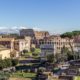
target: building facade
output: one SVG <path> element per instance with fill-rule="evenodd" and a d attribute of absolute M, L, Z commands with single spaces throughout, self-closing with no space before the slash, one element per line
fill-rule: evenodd
<path fill-rule="evenodd" d="M 48 31 L 35 31 L 35 38 L 39 40 L 40 39 L 44 39 L 45 36 L 48 37 L 50 36 Z"/>
<path fill-rule="evenodd" d="M 32 38 L 35 38 L 35 34 L 33 29 L 21 29 L 20 32 L 20 36 L 25 36 L 23 37 L 28 36 Z"/>
<path fill-rule="evenodd" d="M 10 51 L 11 53 L 10 49 L 6 48 L 2 45 L 0 45 L 0 59 L 10 58 Z"/>
<path fill-rule="evenodd" d="M 28 36 L 35 39 L 43 39 L 45 36 L 46 34 L 46 37 L 49 37 L 49 32 L 47 31 L 36 31 L 32 29 L 21 29 L 20 32 L 20 36 Z"/>
<path fill-rule="evenodd" d="M 66 37 L 67 38 L 62 38 L 58 35 L 59 36 L 52 36 L 48 38 L 51 39 L 53 42 L 56 48 L 56 53 L 61 53 L 62 48 L 65 46 L 67 48 L 68 48 L 69 51 L 73 50 L 71 49 L 72 47 L 74 51 L 74 39 L 70 39 Z"/>
<path fill-rule="evenodd" d="M 25 40 L 21 39 L 17 39 L 19 40 L 15 40 L 14 43 L 14 50 L 19 51 L 20 52 L 24 50 L 26 45 Z"/>
<path fill-rule="evenodd" d="M 18 39 L 14 41 L 14 49 L 20 52 L 24 51 L 22 50 L 28 50 L 26 51 L 30 52 L 31 46 L 31 38 L 30 37 L 26 37 L 23 39 Z"/>
<path fill-rule="evenodd" d="M 1 50 L 0 53 L 0 57 L 1 59 L 10 58 L 10 50 L 8 49 L 4 50 Z"/>
<path fill-rule="evenodd" d="M 71 52 L 71 47 L 72 47 L 74 51 L 74 39 L 64 38 L 59 37 L 61 36 L 52 36 L 48 37 L 45 41 L 45 39 L 41 40 L 39 40 L 39 46 L 47 42 L 49 44 L 54 44 L 55 48 L 54 50 L 56 50 L 53 52 L 57 53 L 61 53 L 61 51 L 64 46 L 70 50 Z"/>
<path fill-rule="evenodd" d="M 23 39 L 19 39 L 9 38 L 0 38 L 0 45 L 2 45 L 9 49 L 10 49 L 11 52 L 15 50 L 19 52 L 20 52 L 25 49 L 29 51 L 30 51 L 31 45 L 31 38 L 29 37 L 27 37 Z"/>
<path fill-rule="evenodd" d="M 53 44 L 43 44 L 40 46 L 41 52 L 40 56 L 44 58 L 44 57 L 48 57 L 46 56 L 52 54 L 54 55 L 55 51 L 54 53 L 55 49 L 54 51 L 55 48 Z"/>
<path fill-rule="evenodd" d="M 11 50 L 12 52 L 14 49 L 14 40 L 16 39 L 12 38 L 0 38 L 0 45 L 2 45 Z"/>
<path fill-rule="evenodd" d="M 75 49 L 75 52 L 79 52 L 80 54 L 80 35 L 76 36 L 74 38 Z"/>
<path fill-rule="evenodd" d="M 44 39 L 45 36 L 48 37 L 50 36 L 48 31 L 36 31 L 32 29 L 24 29 L 20 30 L 20 36 L 22 36 L 26 37 L 24 36 L 31 37 L 31 44 L 35 46 L 36 47 L 40 46 L 37 44 L 39 44 L 39 40 L 42 39 Z"/>
<path fill-rule="evenodd" d="M 39 44 L 41 51 L 40 57 L 41 56 L 42 57 L 46 57 L 46 56 L 51 54 L 55 55 L 56 51 L 55 53 L 56 50 L 54 49 L 56 49 L 54 44 L 49 38 L 45 37 L 43 38 L 45 39 L 41 39 L 39 40 Z"/>

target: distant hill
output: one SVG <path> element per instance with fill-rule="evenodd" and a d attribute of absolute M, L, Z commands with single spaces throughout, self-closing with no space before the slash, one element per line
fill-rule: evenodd
<path fill-rule="evenodd" d="M 19 33 L 19 29 L 0 29 L 0 34 L 6 34 L 15 33 Z"/>

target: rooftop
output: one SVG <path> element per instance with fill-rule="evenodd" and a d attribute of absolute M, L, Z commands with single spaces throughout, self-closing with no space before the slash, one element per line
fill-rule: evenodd
<path fill-rule="evenodd" d="M 5 50 L 9 49 L 5 47 L 6 46 L 0 45 L 0 51 Z"/>
<path fill-rule="evenodd" d="M 0 41 L 10 41 L 14 40 L 14 38 L 0 38 Z"/>

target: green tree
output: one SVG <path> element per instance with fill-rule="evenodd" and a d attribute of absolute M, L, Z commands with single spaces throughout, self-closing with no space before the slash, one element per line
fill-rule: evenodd
<path fill-rule="evenodd" d="M 5 60 L 0 59 L 0 70 L 4 68 L 11 67 L 12 66 L 16 66 L 18 63 L 18 59 L 3 59 Z"/>
<path fill-rule="evenodd" d="M 28 50 L 24 49 L 21 53 L 22 56 L 26 56 L 28 54 Z"/>
<path fill-rule="evenodd" d="M 42 51 L 38 48 L 35 48 L 34 52 L 32 52 L 32 55 L 35 56 L 39 56 L 39 53 Z"/>
<path fill-rule="evenodd" d="M 38 56 L 38 54 L 34 52 L 31 54 L 34 56 Z"/>
<path fill-rule="evenodd" d="M 12 66 L 16 66 L 19 62 L 19 60 L 17 59 L 12 59 Z"/>
<path fill-rule="evenodd" d="M 0 69 L 1 71 L 4 67 L 3 64 L 3 60 L 1 58 L 0 61 Z"/>
<path fill-rule="evenodd" d="M 56 62 L 60 62 L 61 58 L 61 54 L 59 53 L 57 53 L 53 56 L 55 56 Z"/>
<path fill-rule="evenodd" d="M 24 55 L 26 53 L 28 53 L 28 50 L 23 50 Z"/>
<path fill-rule="evenodd" d="M 4 59 L 5 67 L 11 67 L 12 65 L 12 63 L 11 59 Z"/>
<path fill-rule="evenodd" d="M 62 39 L 63 38 L 67 37 L 69 41 L 69 43 L 71 50 L 74 55 L 74 60 L 75 58 L 75 54 L 73 48 L 73 47 L 70 40 L 73 38 L 73 34 L 71 32 L 67 32 L 61 35 Z"/>
<path fill-rule="evenodd" d="M 31 52 L 34 52 L 35 50 L 35 48 L 31 48 Z"/>
<path fill-rule="evenodd" d="M 55 61 L 54 56 L 53 54 L 49 54 L 48 56 L 47 54 L 47 61 L 50 61 L 48 62 L 53 63 Z"/>
<path fill-rule="evenodd" d="M 73 54 L 74 59 L 78 59 L 76 57 L 76 53 L 74 51 L 72 46 L 70 42 L 70 39 L 76 36 L 80 35 L 80 31 L 79 30 L 75 30 L 77 31 L 68 32 L 61 34 L 62 39 L 63 38 L 68 37 L 69 39 L 69 44 L 71 48 L 71 50 Z"/>
<path fill-rule="evenodd" d="M 71 39 L 73 36 L 74 35 L 70 32 L 66 32 L 66 33 L 61 34 L 62 39 L 63 38 L 67 37 Z"/>
<path fill-rule="evenodd" d="M 73 55 L 69 50 L 67 53 L 67 57 L 68 61 L 73 60 L 74 59 Z"/>
<path fill-rule="evenodd" d="M 12 65 L 11 59 L 3 59 L 5 60 L 0 60 L 0 69 L 7 68 L 7 67 L 11 67 Z"/>
<path fill-rule="evenodd" d="M 80 31 L 72 31 L 72 35 L 75 36 L 80 35 Z"/>
<path fill-rule="evenodd" d="M 80 31 L 74 31 L 70 32 L 67 32 L 60 35 L 63 37 L 68 36 L 69 38 L 74 37 L 78 35 L 80 35 Z"/>
<path fill-rule="evenodd" d="M 67 60 L 68 55 L 67 57 L 68 47 L 67 49 L 64 45 L 63 48 L 61 50 L 61 61 L 66 62 L 64 61 L 68 61 Z"/>

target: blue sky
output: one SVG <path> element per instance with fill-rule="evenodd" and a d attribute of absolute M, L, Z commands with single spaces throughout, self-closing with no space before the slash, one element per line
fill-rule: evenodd
<path fill-rule="evenodd" d="M 5 27 L 9 28 L 13 28 L 16 27 L 20 28 L 20 26 L 22 26 L 28 28 L 33 28 L 43 30 L 47 30 L 51 33 L 62 33 L 68 31 L 76 30 L 80 30 L 80 0 L 0 0 L 0 28 L 5 28 Z"/>

